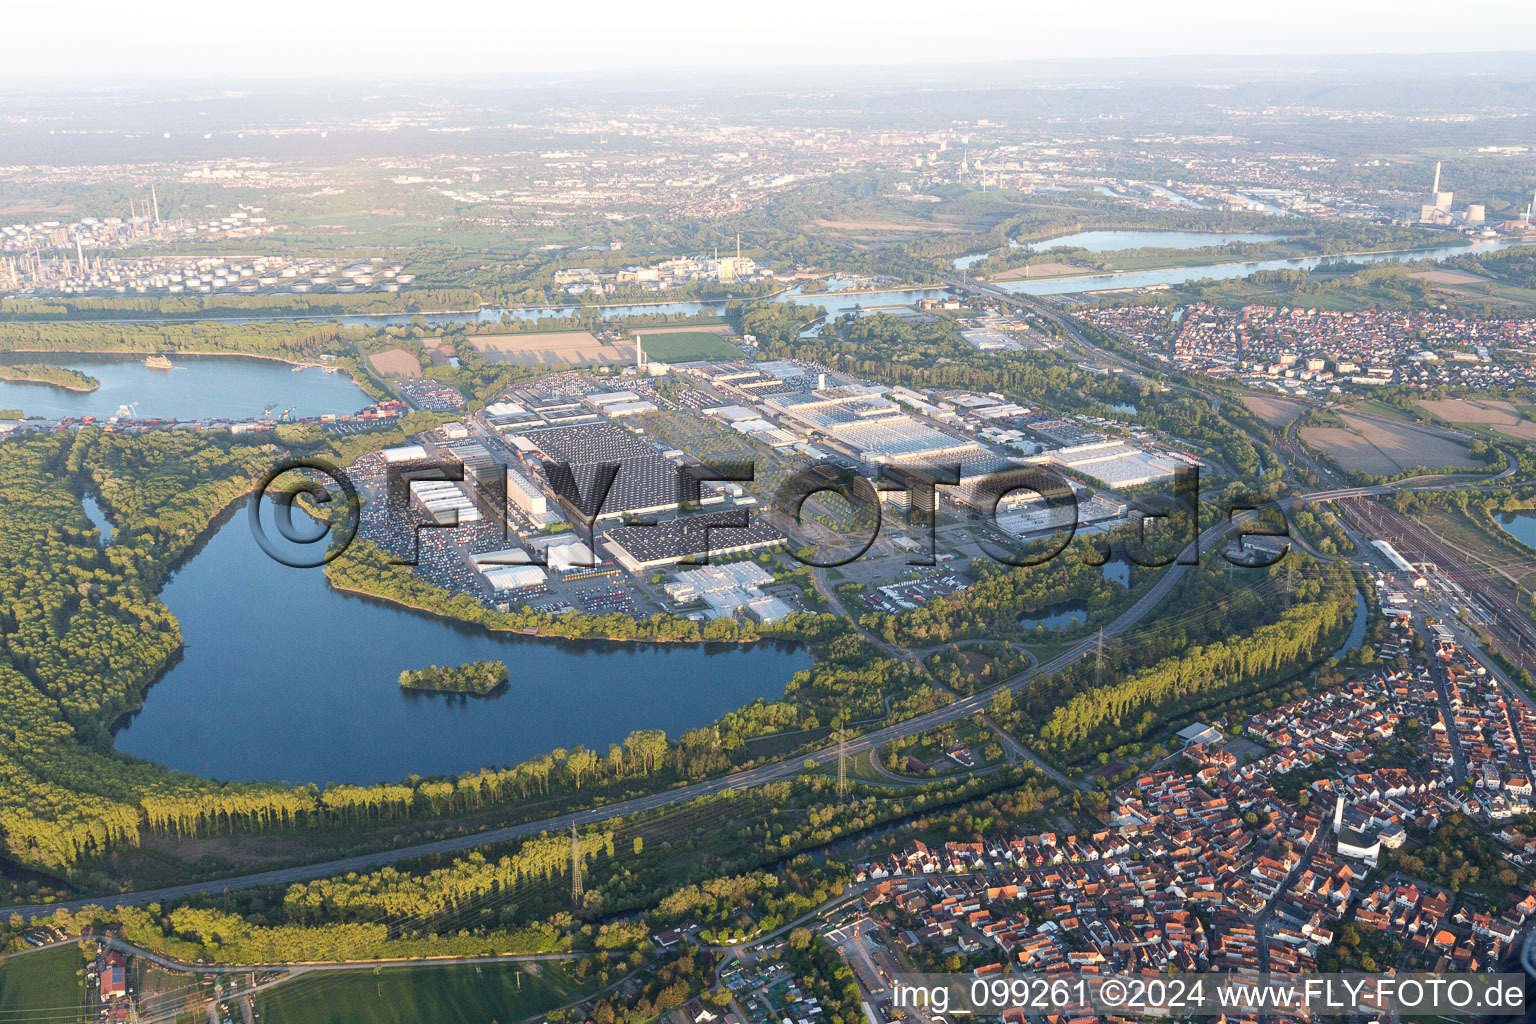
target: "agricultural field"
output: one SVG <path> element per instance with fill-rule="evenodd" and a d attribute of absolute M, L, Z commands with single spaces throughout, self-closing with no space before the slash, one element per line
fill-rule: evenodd
<path fill-rule="evenodd" d="M 1366 472 L 1379 476 L 1389 476 L 1420 466 L 1431 469 L 1476 467 L 1479 463 L 1470 456 L 1466 448 L 1456 442 L 1404 425 L 1388 425 L 1344 413 L 1339 416 L 1345 427 L 1305 427 L 1301 432 L 1304 441 L 1334 458 L 1345 470 Z"/>
<path fill-rule="evenodd" d="M 1476 427 L 1487 427 L 1494 433 L 1508 438 L 1536 442 L 1536 422 L 1522 417 L 1520 409 L 1511 402 L 1500 400 L 1443 399 L 1418 402 L 1419 407 L 1448 422 Z"/>
<path fill-rule="evenodd" d="M 1241 400 L 1248 410 L 1269 426 L 1277 428 L 1285 427 L 1306 412 L 1308 407 L 1306 404 L 1285 398 L 1251 394 L 1242 394 Z"/>
<path fill-rule="evenodd" d="M 1441 297 L 1451 302 L 1470 305 L 1474 304 L 1501 307 L 1524 307 L 1536 306 L 1536 290 L 1458 269 L 1443 268 L 1415 273 L 1410 276 L 1429 281 Z M 1502 310 L 1509 313 L 1515 310 Z"/>
<path fill-rule="evenodd" d="M 588 331 L 564 331 L 543 333 L 521 333 L 474 336 L 470 342 L 488 361 L 517 363 L 527 365 L 627 365 L 633 363 L 635 356 L 634 344 L 626 341 L 606 346 Z"/>
<path fill-rule="evenodd" d="M 725 341 L 720 334 L 729 328 L 717 327 L 698 327 L 690 329 L 649 331 L 638 332 L 645 357 L 650 360 L 666 363 L 677 363 L 704 360 L 730 360 L 742 358 L 742 352 Z"/>
<path fill-rule="evenodd" d="M 401 348 L 395 348 L 369 356 L 369 363 L 375 371 L 386 377 L 395 378 L 407 378 L 418 377 L 422 374 L 419 362 L 413 354 Z"/>
<path fill-rule="evenodd" d="M 269 1024 L 414 1024 L 443 1021 L 501 1022 L 508 1024 L 549 1011 L 588 994 L 593 989 L 574 980 L 563 967 L 547 964 L 485 964 L 400 968 L 379 971 L 325 973 L 295 980 L 253 999 L 261 1019 Z"/>
<path fill-rule="evenodd" d="M 82 1009 L 85 993 L 83 971 L 85 963 L 78 946 L 71 945 L 10 958 L 0 966 L 0 1020 L 11 1021 L 44 1020 L 57 1024 L 71 1024 L 91 1020 Z"/>
<path fill-rule="evenodd" d="M 1094 272 L 1087 268 L 1061 262 L 1047 262 L 1018 267 L 994 275 L 993 280 L 1000 281 L 1007 281 L 1031 278 L 1043 278 L 1090 274 Z"/>

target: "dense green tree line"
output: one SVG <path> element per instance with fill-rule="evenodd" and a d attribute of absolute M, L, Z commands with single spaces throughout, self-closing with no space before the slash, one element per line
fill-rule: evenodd
<path fill-rule="evenodd" d="M 101 384 L 97 379 L 75 369 L 38 363 L 26 363 L 10 364 L 0 363 L 0 380 L 46 384 L 78 392 L 88 392 L 97 390 Z"/>
<path fill-rule="evenodd" d="M 248 354 L 299 360 L 317 360 L 321 355 L 350 356 L 358 342 L 376 333 L 371 328 L 305 321 L 236 323 L 220 321 L 204 321 L 184 324 L 101 324 L 86 322 L 37 323 L 21 322 L 0 322 L 0 351 L 91 352 L 116 352 L 133 353 L 178 352 Z"/>
<path fill-rule="evenodd" d="M 1046 743 L 1038 731 L 1060 708 L 1156 665 L 1171 664 L 1190 651 L 1234 642 L 1276 622 L 1276 606 L 1304 606 L 1322 602 L 1339 606 L 1352 605 L 1356 584 L 1346 566 L 1339 564 L 1320 565 L 1294 549 L 1280 564 L 1267 568 L 1240 568 L 1215 559 L 1186 573 L 1160 606 L 1160 611 L 1127 634 L 1106 640 L 1102 662 L 1093 655 L 1052 676 L 1034 680 L 1028 688 L 990 709 L 993 719 L 1064 765 L 1100 750 L 1110 750 L 1139 738 L 1129 726 L 1116 733 L 1106 721 L 1093 743 L 1069 751 Z M 1191 701 L 1201 708 L 1225 699 L 1213 691 L 1203 691 Z M 1178 707 L 1156 707 L 1163 722 L 1182 712 Z M 1340 625 L 1339 640 L 1348 622 Z"/>
<path fill-rule="evenodd" d="M 148 316 L 196 318 L 219 314 L 234 315 L 242 314 L 313 316 L 404 313 L 475 310 L 483 303 L 479 293 L 463 288 L 410 288 L 397 293 L 376 293 L 281 295 L 247 295 L 95 297 L 77 297 L 36 299 L 0 298 L 0 316 L 18 320 L 84 320 L 120 317 L 138 318 Z"/>
<path fill-rule="evenodd" d="M 1335 514 L 1328 507 L 1300 502 L 1291 508 L 1290 519 L 1310 545 L 1324 555 L 1347 555 L 1355 552 L 1355 545 Z"/>
<path fill-rule="evenodd" d="M 444 667 L 434 665 L 419 669 L 402 671 L 398 683 L 402 688 L 432 692 L 487 694 L 508 680 L 508 671 L 505 663 L 494 660 L 477 660 L 456 666 Z"/>
<path fill-rule="evenodd" d="M 289 888 L 282 901 L 289 920 L 305 925 L 384 919 L 393 921 L 414 920 L 414 930 L 424 930 L 431 919 L 488 896 L 508 895 L 525 884 L 567 876 L 571 867 L 571 840 L 564 835 L 534 837 L 521 845 L 516 852 L 491 861 L 478 851 L 454 860 L 451 865 L 414 875 L 391 867 L 363 875 L 352 874 L 297 884 Z M 615 855 L 613 831 L 600 831 L 583 834 L 578 839 L 583 858 Z"/>
<path fill-rule="evenodd" d="M 1299 604 L 1282 613 L 1278 620 L 1244 634 L 1191 649 L 1114 682 L 1087 689 L 1053 711 L 1038 730 L 1039 739 L 1050 750 L 1070 760 L 1142 736 L 1177 714 L 1274 682 L 1330 653 L 1353 609 L 1352 599 L 1338 598 Z"/>

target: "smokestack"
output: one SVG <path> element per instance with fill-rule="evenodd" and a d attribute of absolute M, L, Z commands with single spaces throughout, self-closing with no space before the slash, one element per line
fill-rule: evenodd
<path fill-rule="evenodd" d="M 1441 162 L 1437 161 L 1435 169 L 1434 182 L 1432 189 L 1432 194 L 1437 194 L 1440 190 L 1441 166 Z"/>
<path fill-rule="evenodd" d="M 76 234 L 75 238 L 77 249 L 77 260 L 80 265 L 81 272 L 84 273 L 85 264 L 80 236 Z"/>
<path fill-rule="evenodd" d="M 636 335 L 636 366 L 637 372 L 643 375 L 646 371 L 646 366 L 643 354 L 643 335 Z"/>
<path fill-rule="evenodd" d="M 160 223 L 160 213 L 158 207 L 158 201 L 155 186 L 152 182 L 151 190 L 153 209 L 153 222 L 157 227 Z"/>

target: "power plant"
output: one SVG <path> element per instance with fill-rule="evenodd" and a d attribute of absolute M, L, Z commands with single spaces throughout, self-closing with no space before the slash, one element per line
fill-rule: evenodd
<path fill-rule="evenodd" d="M 1476 232 L 1492 233 L 1486 224 L 1486 207 L 1482 204 L 1470 204 L 1461 212 L 1453 212 L 1454 192 L 1441 189 L 1442 162 L 1437 161 L 1428 203 L 1421 205 L 1418 221 L 1421 225 L 1460 229 Z M 1530 223 L 1528 214 L 1526 223 Z"/>

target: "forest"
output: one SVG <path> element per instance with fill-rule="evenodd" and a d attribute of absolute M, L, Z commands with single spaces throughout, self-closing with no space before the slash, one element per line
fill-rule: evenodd
<path fill-rule="evenodd" d="M 99 380 L 84 373 L 70 368 L 38 363 L 22 363 L 12 364 L 0 363 L 0 380 L 43 384 L 78 392 L 88 392 L 96 390 L 101 386 Z"/>
<path fill-rule="evenodd" d="M 495 660 L 476 660 L 456 666 L 446 667 L 433 665 L 418 669 L 401 671 L 398 683 L 402 688 L 427 692 L 489 694 L 508 681 L 508 668 L 503 662 Z"/>

